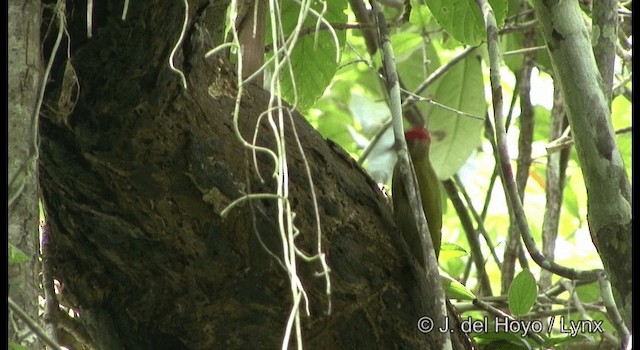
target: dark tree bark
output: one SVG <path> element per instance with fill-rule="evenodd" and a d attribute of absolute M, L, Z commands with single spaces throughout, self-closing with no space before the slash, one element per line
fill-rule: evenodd
<path fill-rule="evenodd" d="M 169 70 L 168 57 L 179 35 L 184 9 L 180 1 L 132 1 L 125 22 L 120 19 L 122 9 L 110 2 L 95 2 L 92 39 L 86 39 L 84 1 L 67 3 L 72 63 L 79 82 L 79 97 L 70 116 L 55 113 L 66 60 L 57 63 L 47 101 L 53 107 L 41 121 L 40 180 L 55 253 L 54 270 L 64 286 L 63 301 L 80 310 L 80 320 L 99 349 L 166 349 L 279 348 L 291 305 L 288 274 L 262 246 L 260 240 L 276 255 L 281 255 L 275 202 L 271 199 L 254 200 L 232 210 L 224 220 L 219 214 L 229 203 L 247 193 L 274 192 L 274 181 L 268 179 L 274 165 L 270 157 L 258 153 L 258 166 L 267 183 L 259 182 L 250 155 L 233 134 L 232 119 L 236 89 L 233 69 L 222 56 L 205 59 L 204 54 L 221 36 L 225 4 L 191 0 L 187 34 L 174 62 L 187 76 L 188 90 L 184 90 L 177 75 Z M 302 316 L 304 344 L 307 348 L 431 348 L 432 335 L 416 331 L 418 317 L 433 314 L 424 281 L 395 227 L 387 200 L 361 168 L 336 146 L 323 140 L 297 112 L 292 113 L 293 125 L 285 118 L 292 204 L 301 233 L 297 240 L 304 251 L 314 255 L 317 246 L 311 197 L 305 169 L 291 129 L 295 126 L 311 169 L 319 203 L 324 245 L 330 266 L 332 313 L 328 315 L 324 278 L 313 275 L 320 270 L 320 263 L 298 260 L 299 274 L 309 295 L 311 316 Z M 269 94 L 256 86 L 247 86 L 241 104 L 239 126 L 243 137 L 251 140 L 258 116 L 266 109 Z M 273 138 L 265 122 L 259 125 L 258 145 L 274 148 Z M 215 24 L 206 36 L 201 28 L 206 24 Z"/>

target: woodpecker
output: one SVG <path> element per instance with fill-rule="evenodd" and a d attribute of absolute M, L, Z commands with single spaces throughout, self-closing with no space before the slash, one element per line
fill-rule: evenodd
<path fill-rule="evenodd" d="M 439 180 L 432 166 L 429 153 L 431 140 L 429 132 L 423 126 L 417 126 L 404 133 L 415 172 L 424 211 L 435 251 L 435 256 L 439 256 L 441 241 L 442 215 L 441 198 Z M 395 164 L 392 180 L 392 198 L 395 221 L 412 253 L 417 258 L 421 265 L 425 263 L 425 255 L 415 221 L 406 192 L 405 186 L 399 168 L 399 163 Z"/>

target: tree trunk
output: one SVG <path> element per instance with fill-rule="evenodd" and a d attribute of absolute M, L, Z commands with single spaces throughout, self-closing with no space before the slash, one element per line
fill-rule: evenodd
<path fill-rule="evenodd" d="M 280 347 L 291 305 L 288 274 L 269 252 L 282 257 L 275 199 L 254 199 L 232 209 L 224 219 L 219 214 L 229 203 L 248 193 L 274 193 L 273 158 L 257 152 L 257 166 L 266 181 L 262 183 L 255 172 L 252 153 L 234 136 L 232 115 L 237 89 L 233 70 L 222 56 L 205 59 L 203 54 L 217 43 L 200 41 L 209 34 L 215 41 L 221 37 L 224 21 L 210 19 L 224 12 L 226 4 L 191 1 L 186 37 L 174 58 L 175 65 L 185 73 L 188 89 L 183 89 L 179 76 L 170 70 L 168 58 L 180 34 L 184 9 L 179 1 L 130 1 L 126 20 L 120 20 L 122 9 L 110 2 L 94 2 L 92 38 L 87 39 L 84 0 L 68 5 L 68 24 L 71 40 L 71 63 L 79 82 L 79 97 L 70 116 L 52 108 L 41 121 L 40 177 L 47 216 L 51 228 L 55 272 L 63 284 L 63 301 L 79 309 L 80 319 L 98 349 L 170 349 L 271 348 Z M 308 255 L 317 253 L 315 220 L 307 173 L 293 133 L 294 125 L 308 161 L 318 199 L 323 244 L 331 272 L 331 295 L 327 297 L 325 279 L 313 274 L 321 270 L 320 262 L 298 260 L 298 273 L 309 296 L 310 316 L 302 315 L 303 343 L 308 348 L 431 348 L 432 335 L 416 331 L 417 318 L 433 314 L 422 276 L 408 258 L 408 251 L 393 222 L 387 199 L 364 171 L 337 146 L 326 142 L 296 111 L 284 116 L 291 192 L 290 199 L 301 234 L 296 241 Z M 251 141 L 258 117 L 267 107 L 269 94 L 256 86 L 245 86 L 238 125 L 244 139 Z M 64 89 L 64 76 L 74 77 L 64 59 L 54 67 L 54 83 L 46 100 L 54 107 Z M 257 145 L 276 149 L 266 118 L 258 125 Z M 208 23 L 216 24 L 206 34 L 202 28 Z M 331 298 L 331 314 L 326 313 Z"/>
<path fill-rule="evenodd" d="M 39 287 L 38 273 L 41 271 L 39 262 L 37 181 L 36 170 L 37 157 L 34 129 L 37 114 L 36 109 L 42 78 L 42 68 L 40 44 L 40 1 L 10 1 L 8 8 L 9 79 L 8 84 L 9 105 L 8 122 L 8 142 L 9 146 L 8 163 L 9 192 L 8 231 L 8 243 L 28 255 L 28 261 L 17 264 L 10 264 L 8 269 L 9 295 L 30 317 L 37 320 L 39 309 L 38 303 Z M 44 347 L 17 316 L 10 314 L 9 331 L 9 341 L 28 346 L 32 349 L 40 349 Z"/>

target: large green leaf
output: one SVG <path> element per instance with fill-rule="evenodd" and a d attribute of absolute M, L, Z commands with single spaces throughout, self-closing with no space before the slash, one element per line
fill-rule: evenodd
<path fill-rule="evenodd" d="M 483 121 L 469 116 L 484 117 L 486 110 L 486 104 L 481 66 L 479 57 L 475 54 L 471 54 L 451 68 L 439 81 L 427 89 L 427 94 L 436 102 L 449 108 L 445 109 L 441 106 L 430 104 L 426 111 L 429 121 L 428 127 L 432 137 L 431 161 L 439 178 L 443 180 L 448 178 L 458 171 L 472 153 L 481 143 L 481 133 L 484 125 Z M 468 115 L 462 114 L 455 111 L 463 112 Z"/>
<path fill-rule="evenodd" d="M 420 34 L 416 33 L 400 33 L 391 35 L 391 41 L 393 46 L 398 73 L 401 80 L 407 90 L 413 91 L 436 69 L 441 65 L 439 56 L 436 48 L 433 42 L 423 40 Z M 411 42 L 413 46 L 404 45 L 407 41 Z M 419 40 L 414 39 L 418 36 Z"/>
<path fill-rule="evenodd" d="M 465 44 L 474 46 L 479 44 L 486 39 L 486 31 L 482 14 L 475 0 L 430 0 L 426 2 L 433 16 L 442 27 L 455 39 Z M 488 0 L 494 11 L 498 27 L 503 26 L 508 4 L 508 0 Z"/>
<path fill-rule="evenodd" d="M 528 312 L 535 302 L 537 295 L 537 287 L 535 279 L 533 275 L 529 270 L 525 269 L 520 272 L 514 279 L 511 284 L 508 291 L 509 309 L 513 315 L 522 315 Z"/>
<path fill-rule="evenodd" d="M 409 31 L 404 31 L 396 33 L 391 36 L 391 42 L 392 44 L 396 62 L 404 61 L 404 57 L 408 57 L 419 48 L 421 44 L 424 40 L 422 34 Z"/>
<path fill-rule="evenodd" d="M 309 108 L 323 93 L 331 81 L 338 68 L 337 53 L 343 47 L 346 37 L 345 31 L 335 31 L 338 40 L 337 47 L 334 36 L 327 30 L 314 31 L 318 21 L 317 17 L 309 13 L 303 25 L 303 31 L 309 31 L 299 37 L 289 57 L 291 63 L 292 77 L 287 66 L 279 72 L 281 78 L 282 88 L 282 98 L 291 103 L 297 103 L 297 107 L 302 110 Z M 319 13 L 323 12 L 323 3 L 327 4 L 327 10 L 323 17 L 328 22 L 333 24 L 346 22 L 347 16 L 344 12 L 347 5 L 345 1 L 333 0 L 327 0 L 323 2 L 314 1 L 311 7 Z M 283 31 L 290 36 L 297 23 L 300 6 L 294 1 L 284 1 L 282 7 Z M 268 57 L 273 57 L 273 51 Z M 270 37 L 267 42 L 271 42 Z"/>

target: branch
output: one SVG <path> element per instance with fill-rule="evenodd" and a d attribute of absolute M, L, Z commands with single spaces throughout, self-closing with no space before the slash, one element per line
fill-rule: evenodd
<path fill-rule="evenodd" d="M 376 146 L 380 141 L 388 128 L 392 126 L 392 122 L 393 121 L 389 120 L 383 124 L 378 130 L 367 146 L 364 150 L 359 158 L 358 157 L 357 163 L 362 166 L 365 161 L 371 152 Z"/>
<path fill-rule="evenodd" d="M 493 295 L 489 278 L 485 268 L 485 260 L 483 256 L 481 246 L 478 238 L 478 234 L 476 230 L 474 230 L 473 224 L 466 207 L 462 200 L 458 194 L 458 190 L 453 180 L 449 179 L 442 182 L 447 194 L 453 205 L 459 218 L 471 248 L 471 256 L 475 264 L 478 273 L 479 285 L 479 295 Z M 468 203 L 469 207 L 472 204 Z"/>
<path fill-rule="evenodd" d="M 624 323 L 615 303 L 609 279 L 606 274 L 602 273 L 599 277 L 600 287 L 600 292 L 606 309 L 611 321 L 621 337 L 621 348 L 626 349 L 631 339 L 631 335 L 628 329 Z"/>
<path fill-rule="evenodd" d="M 34 320 L 11 299 L 11 297 L 8 297 L 8 302 L 9 308 L 19 316 L 27 325 L 38 337 L 49 346 L 57 350 L 62 350 L 62 348 L 42 330 Z"/>
<path fill-rule="evenodd" d="M 574 140 L 569 136 L 571 129 L 568 124 L 566 125 L 562 134 L 555 139 L 551 141 L 545 146 L 546 150 L 549 155 L 559 151 L 567 149 L 574 145 Z M 614 132 L 615 135 L 619 135 L 631 132 L 633 127 L 625 127 L 620 129 L 616 129 Z M 628 100 L 631 101 L 631 99 Z"/>
<path fill-rule="evenodd" d="M 563 196 L 565 174 L 569 156 L 569 148 L 567 148 L 560 154 L 549 154 L 547 161 L 545 188 L 546 204 L 543 219 L 541 237 L 542 235 L 543 253 L 549 260 L 554 260 L 555 245 L 557 237 Z M 557 81 L 554 81 L 554 103 L 551 112 L 551 120 L 549 134 L 550 140 L 554 140 L 559 137 L 568 125 L 565 114 L 564 103 Z M 546 270 L 542 270 L 539 282 L 542 289 L 550 285 L 552 276 L 550 272 Z"/>
<path fill-rule="evenodd" d="M 570 300 L 573 305 L 576 309 L 580 316 L 582 320 L 592 320 L 592 319 L 587 312 L 579 298 L 577 293 L 569 281 L 560 281 L 564 288 L 568 291 L 571 296 Z M 607 332 L 602 332 L 602 338 L 606 339 L 614 343 L 618 343 L 617 339 Z M 602 276 L 605 274 L 601 274 L 600 279 L 601 277 L 600 283 L 602 289 L 603 283 Z"/>
<path fill-rule="evenodd" d="M 495 250 L 495 245 L 489 235 L 484 226 L 484 218 L 481 217 L 475 209 L 473 205 L 472 201 L 464 185 L 459 177 L 457 173 L 454 176 L 454 180 L 457 186 L 462 194 L 464 199 L 467 204 L 468 208 L 477 224 L 477 230 L 481 233 L 487 244 L 494 261 L 500 270 L 502 269 L 502 263 L 499 258 Z M 487 196 L 487 200 L 490 199 L 490 190 Z"/>
<path fill-rule="evenodd" d="M 348 0 L 351 8 L 355 15 L 357 20 L 362 26 L 362 34 L 365 40 L 365 43 L 369 53 L 373 56 L 377 52 L 378 46 L 378 37 L 373 24 L 369 15 L 369 11 L 366 7 L 363 0 Z"/>
<path fill-rule="evenodd" d="M 54 284 L 53 269 L 51 262 L 51 253 L 49 243 L 50 237 L 49 226 L 45 224 L 41 226 L 41 244 L 42 264 L 43 268 L 42 273 L 42 282 L 45 300 L 45 305 L 43 319 L 45 324 L 44 326 L 46 333 L 54 339 L 58 339 L 57 332 L 57 318 L 56 316 L 59 309 L 59 304 L 56 296 Z"/>
<path fill-rule="evenodd" d="M 518 151 L 516 175 L 515 179 L 520 201 L 524 203 L 524 195 L 532 160 L 531 155 L 531 147 L 533 139 L 534 125 L 534 113 L 530 98 L 530 79 L 533 66 L 533 61 L 530 54 L 524 56 L 524 62 L 516 82 L 520 105 L 520 131 L 518 141 Z M 504 259 L 502 282 L 502 290 L 507 291 L 515 275 L 515 260 L 517 256 L 522 255 L 522 246 L 518 227 L 516 223 L 516 219 L 511 214 Z M 530 31 L 525 37 L 524 44 L 529 45 L 536 39 Z M 521 258 L 521 262 L 527 260 Z"/>
<path fill-rule="evenodd" d="M 537 248 L 531 234 L 522 203 L 519 198 L 518 190 L 515 183 L 511 166 L 509 162 L 507 141 L 502 112 L 502 91 L 500 80 L 499 50 L 497 39 L 497 28 L 493 11 L 486 0 L 476 0 L 481 9 L 487 30 L 492 98 L 496 132 L 496 143 L 501 170 L 501 175 L 507 196 L 507 201 L 510 205 L 515 217 L 523 239 L 531 257 L 540 267 L 547 269 L 561 276 L 571 279 L 595 280 L 601 270 L 580 271 L 562 266 L 546 259 Z"/>
<path fill-rule="evenodd" d="M 516 319 L 513 317 L 485 302 L 477 298 L 473 300 L 473 304 L 481 309 L 486 311 L 492 314 L 498 318 L 502 318 L 507 319 L 512 321 Z M 534 332 L 530 332 L 526 335 L 535 341 L 539 344 L 544 344 L 544 339 L 540 335 Z"/>
<path fill-rule="evenodd" d="M 447 315 L 445 296 L 439 277 L 438 264 L 426 219 L 420 198 L 419 190 L 416 186 L 417 182 L 410 159 L 404 134 L 400 87 L 393 51 L 386 25 L 386 21 L 377 1 L 372 1 L 371 5 L 377 20 L 381 50 L 383 55 L 383 64 L 386 75 L 387 89 L 389 97 L 395 141 L 401 173 L 417 226 L 423 251 L 425 251 L 425 261 L 420 263 L 426 267 L 426 282 L 433 289 L 431 294 L 434 298 L 437 312 L 433 317 L 434 324 L 439 327 L 443 325 Z M 451 338 L 449 333 L 436 332 L 437 348 L 451 349 Z"/>

